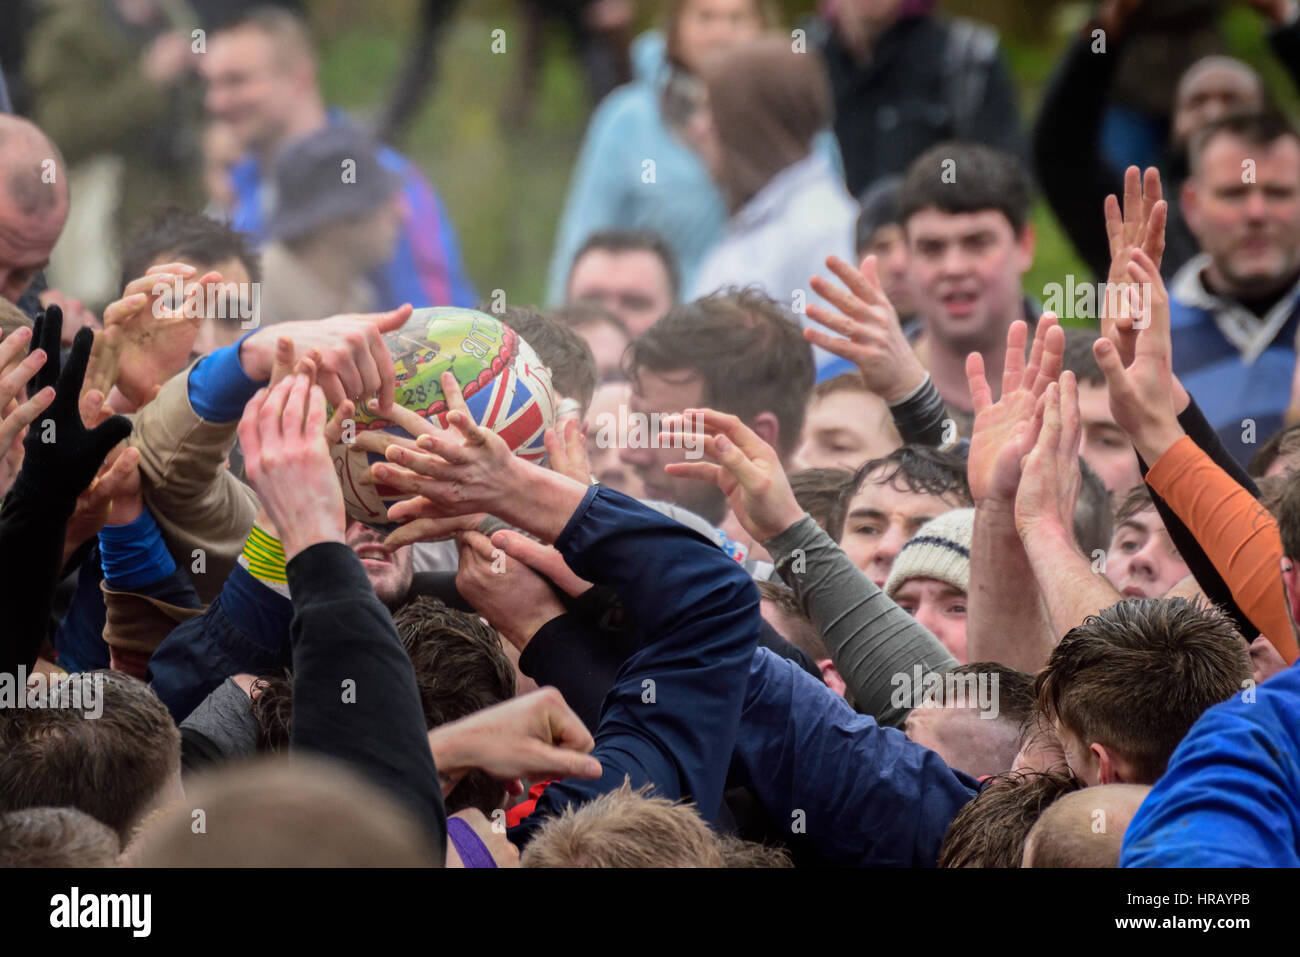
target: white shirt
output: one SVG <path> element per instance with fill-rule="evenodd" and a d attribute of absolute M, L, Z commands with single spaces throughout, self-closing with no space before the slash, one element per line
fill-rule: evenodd
<path fill-rule="evenodd" d="M 855 259 L 854 238 L 859 207 L 823 155 L 814 153 L 780 172 L 731 217 L 724 235 L 703 261 L 690 298 L 707 295 L 726 285 L 758 285 L 770 296 L 793 310 L 804 325 L 821 329 L 804 316 L 804 304 L 813 297 L 808 281 L 813 274 L 829 276 L 824 259 L 833 254 L 851 263 Z M 816 348 L 816 362 L 819 367 L 836 357 Z"/>

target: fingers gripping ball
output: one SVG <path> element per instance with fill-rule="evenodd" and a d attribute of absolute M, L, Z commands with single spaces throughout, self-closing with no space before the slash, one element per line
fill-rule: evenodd
<path fill-rule="evenodd" d="M 554 426 L 556 402 L 549 373 L 530 346 L 511 329 L 489 314 L 465 308 L 439 307 L 416 310 L 402 328 L 385 336 L 396 370 L 396 403 L 416 413 L 438 428 L 448 428 L 446 399 L 439 381 L 442 373 L 449 370 L 455 375 L 472 417 L 478 424 L 502 436 L 513 451 L 525 460 L 540 463 L 545 459 L 544 431 Z M 333 447 L 332 456 L 339 475 L 349 516 L 387 531 L 396 526 L 386 520 L 388 507 L 406 496 L 389 486 L 370 484 L 369 465 L 382 459 L 382 455 L 354 446 L 345 430 L 344 439 Z M 378 429 L 408 439 L 408 431 L 392 422 L 357 409 L 354 435 Z"/>

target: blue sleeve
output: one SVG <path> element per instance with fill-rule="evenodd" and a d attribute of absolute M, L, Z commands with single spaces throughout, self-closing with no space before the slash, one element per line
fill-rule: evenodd
<path fill-rule="evenodd" d="M 525 843 L 533 827 L 570 804 L 579 805 L 620 786 L 627 777 L 633 788 L 649 784 L 659 797 L 692 800 L 706 822 L 718 822 L 727 771 L 735 742 L 749 666 L 759 634 L 758 590 L 748 575 L 713 544 L 684 526 L 611 489 L 593 486 L 555 544 L 577 576 L 615 588 L 627 612 L 637 621 L 643 639 L 621 668 L 607 697 L 592 752 L 605 771 L 594 781 L 562 780 L 548 786 L 535 812 L 511 832 L 512 840 Z"/>
<path fill-rule="evenodd" d="M 146 507 L 135 520 L 125 525 L 104 527 L 99 534 L 100 555 L 105 579 L 111 589 L 133 589 L 169 576 L 177 567 L 163 540 L 161 532 L 151 513 Z"/>
<path fill-rule="evenodd" d="M 559 306 L 565 301 L 567 280 L 573 257 L 584 241 L 595 231 L 615 225 L 620 221 L 621 191 L 620 181 L 625 172 L 618 158 L 622 150 L 623 105 L 631 90 L 615 90 L 599 105 L 593 114 L 578 157 L 558 229 L 548 274 L 546 300 L 549 307 Z"/>
<path fill-rule="evenodd" d="M 103 637 L 106 620 L 106 605 L 100 585 L 103 578 L 98 544 L 90 549 L 78 570 L 76 587 L 67 610 L 55 633 L 54 642 L 58 665 L 71 673 L 109 668 L 111 663 L 110 650 Z"/>
<path fill-rule="evenodd" d="M 290 663 L 289 630 L 293 615 L 292 603 L 253 578 L 242 566 L 236 566 L 220 592 L 203 614 L 180 625 L 165 638 L 149 661 L 149 683 L 179 724 L 226 678 L 237 673 L 269 674 L 278 673 Z"/>
<path fill-rule="evenodd" d="M 255 382 L 244 373 L 239 357 L 239 351 L 243 341 L 258 330 L 253 330 L 231 345 L 217 350 L 199 360 L 191 370 L 188 379 L 188 394 L 191 406 L 196 414 L 206 422 L 225 423 L 236 421 L 242 416 L 244 408 L 263 383 Z"/>
<path fill-rule="evenodd" d="M 1262 700 L 1246 703 L 1233 699 L 1210 710 L 1196 723 L 1172 756 L 1168 770 L 1147 796 L 1125 833 L 1120 860 L 1120 867 L 1234 868 L 1238 867 L 1300 867 L 1300 806 L 1296 805 L 1300 784 L 1295 733 L 1300 711 L 1293 706 L 1289 715 L 1270 728 L 1268 705 Z M 1282 676 L 1256 690 L 1261 699 Z"/>
<path fill-rule="evenodd" d="M 846 177 L 841 148 L 832 128 L 826 128 L 817 133 L 814 137 L 812 145 L 813 150 L 826 158 L 835 174 L 842 180 Z"/>
<path fill-rule="evenodd" d="M 935 867 L 942 839 L 955 814 L 976 795 L 977 781 L 948 767 L 937 754 L 909 740 L 900 730 L 879 727 L 873 718 L 856 713 L 847 703 L 792 663 L 760 648 L 753 656 L 733 766 L 732 784 L 743 784 L 757 796 L 777 826 L 803 836 L 822 861 L 831 866 L 880 867 Z"/>

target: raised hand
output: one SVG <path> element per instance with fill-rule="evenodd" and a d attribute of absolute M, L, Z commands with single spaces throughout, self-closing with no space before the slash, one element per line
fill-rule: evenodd
<path fill-rule="evenodd" d="M 285 322 L 260 330 L 244 339 L 240 348 L 240 362 L 246 375 L 254 381 L 265 382 L 271 377 L 277 343 L 280 338 L 290 339 L 300 356 L 318 351 L 317 382 L 329 404 L 336 407 L 348 398 L 358 403 L 370 396 L 378 397 L 380 410 L 387 414 L 394 401 L 396 379 L 391 356 L 382 335 L 400 328 L 411 315 L 412 307 L 407 304 L 385 313 L 337 315 L 326 319 Z"/>
<path fill-rule="evenodd" d="M 53 388 L 46 388 L 26 399 L 26 387 L 46 361 L 46 353 L 41 349 L 36 349 L 22 357 L 32 339 L 32 329 L 20 328 L 13 331 L 0 342 L 0 370 L 5 370 L 0 376 L 0 497 L 7 493 L 21 469 L 24 453 L 23 442 L 30 424 L 48 407 L 54 396 Z"/>
<path fill-rule="evenodd" d="M 23 464 L 15 482 L 26 482 L 57 498 L 72 500 L 90 485 L 110 451 L 131 433 L 131 423 L 122 416 L 113 416 L 90 429 L 83 422 L 81 389 L 94 336 L 89 328 L 78 329 L 66 366 L 60 370 L 59 348 L 63 315 L 57 306 L 51 306 L 38 319 L 33 331 L 31 361 L 38 366 L 28 386 L 31 398 L 47 404 L 43 415 L 37 413 L 25 439 Z M 42 362 L 35 358 L 37 352 L 43 352 L 47 358 Z"/>
<path fill-rule="evenodd" d="M 73 514 L 68 521 L 65 532 L 63 559 L 64 565 L 84 543 L 99 533 L 104 526 L 126 524 L 138 517 L 143 511 L 139 470 L 140 451 L 133 447 L 124 446 L 113 450 L 89 487 L 78 496 Z"/>
<path fill-rule="evenodd" d="M 557 428 L 546 430 L 543 437 L 548 456 L 548 464 L 552 470 L 586 484 L 591 482 L 591 470 L 581 423 L 573 419 L 567 419 L 557 423 Z"/>
<path fill-rule="evenodd" d="M 1150 292 L 1150 320 L 1146 327 L 1137 332 L 1132 360 L 1125 364 L 1115 341 L 1101 337 L 1093 344 L 1094 354 L 1107 382 L 1110 409 L 1115 420 L 1129 435 L 1138 451 L 1148 463 L 1154 463 L 1164 451 L 1184 434 L 1177 421 L 1172 368 L 1169 297 L 1154 261 L 1141 249 L 1135 249 L 1126 271 L 1135 284 L 1146 284 Z M 1135 296 L 1138 287 L 1134 285 L 1129 288 Z"/>
<path fill-rule="evenodd" d="M 665 466 L 666 474 L 711 482 L 723 492 L 741 525 L 760 544 L 769 541 L 803 518 L 804 510 L 798 505 L 775 450 L 735 416 L 708 409 L 691 409 L 670 422 L 670 427 L 679 431 L 691 422 L 701 423 L 706 434 L 698 437 L 705 454 L 719 464 L 704 462 L 677 462 Z"/>
<path fill-rule="evenodd" d="M 395 442 L 386 447 L 387 463 L 377 463 L 370 468 L 374 479 L 423 499 L 423 502 L 401 501 L 389 509 L 389 518 L 394 521 L 405 521 L 421 517 L 438 516 L 462 515 L 472 512 L 494 513 L 494 506 L 499 504 L 504 490 L 502 480 L 517 461 L 502 437 L 476 424 L 469 411 L 453 374 L 444 371 L 441 382 L 448 405 L 447 419 L 450 429 L 445 432 L 425 423 L 416 437 L 417 452 Z"/>
<path fill-rule="evenodd" d="M 1008 506 L 1014 502 L 1021 475 L 1021 461 L 1032 441 L 1029 430 L 1039 398 L 1060 373 L 1065 337 L 1054 314 L 1044 313 L 1038 324 L 1028 362 L 1023 358 L 1028 326 L 1019 319 L 1008 328 L 1002 392 L 997 402 L 993 402 L 991 389 L 986 379 L 982 356 L 976 351 L 967 357 L 966 368 L 975 416 L 968 458 L 968 478 L 975 503 L 995 502 Z"/>
<path fill-rule="evenodd" d="M 571 597 L 577 597 L 592 587 L 592 583 L 581 578 L 572 571 L 558 550 L 552 546 L 541 543 L 515 531 L 499 530 L 491 534 L 491 542 L 508 556 L 543 576 Z"/>
<path fill-rule="evenodd" d="M 1035 418 L 1028 431 L 1032 447 L 1025 457 L 1015 503 L 1015 518 L 1017 529 L 1022 535 L 1032 526 L 1048 523 L 1054 532 L 1072 535 L 1074 513 L 1081 482 L 1078 453 L 1080 430 L 1077 385 L 1074 374 L 1068 371 L 1062 374 L 1059 384 L 1051 383 L 1039 401 Z"/>
<path fill-rule="evenodd" d="M 519 561 L 510 559 L 479 531 L 468 531 L 459 536 L 459 564 L 456 579 L 457 591 L 506 639 L 521 653 L 540 628 L 566 611 L 544 577 Z"/>
<path fill-rule="evenodd" d="M 95 356 L 92 386 L 106 392 L 114 384 L 136 409 L 150 401 L 162 384 L 183 368 L 188 360 L 203 317 L 203 311 L 192 301 L 209 287 L 223 281 L 219 272 L 211 271 L 196 279 L 196 268 L 185 263 L 168 263 L 151 267 L 145 275 L 130 282 L 119 299 L 109 305 L 104 314 L 105 339 L 101 354 Z M 176 290 L 182 291 L 180 301 L 175 300 Z"/>
<path fill-rule="evenodd" d="M 1154 264 L 1158 273 L 1163 256 L 1168 205 L 1163 199 L 1159 171 L 1153 167 L 1147 169 L 1144 176 L 1135 165 L 1126 170 L 1122 212 L 1119 200 L 1113 193 L 1106 198 L 1104 211 L 1111 261 L 1107 282 L 1108 293 L 1101 298 L 1101 334 L 1115 343 L 1126 365 L 1131 361 L 1137 332 L 1147 318 L 1127 307 L 1128 301 L 1121 298 L 1132 281 L 1127 268 L 1134 250 L 1141 250 Z"/>
<path fill-rule="evenodd" d="M 303 373 L 284 378 L 273 388 L 260 390 L 247 405 L 238 430 L 248 479 L 279 534 L 287 562 L 310 545 L 328 541 L 345 541 L 345 514 L 342 493 L 325 438 L 326 410 L 324 393 Z"/>
<path fill-rule="evenodd" d="M 866 256 L 859 271 L 834 255 L 826 259 L 826 266 L 844 283 L 842 288 L 816 275 L 810 280 L 813 291 L 833 305 L 838 313 L 811 303 L 805 312 L 809 318 L 842 336 L 838 337 L 813 329 L 804 329 L 805 340 L 857 365 L 867 388 L 889 402 L 899 401 L 924 382 L 926 373 L 903 333 L 897 313 L 885 294 L 878 276 L 876 256 Z"/>

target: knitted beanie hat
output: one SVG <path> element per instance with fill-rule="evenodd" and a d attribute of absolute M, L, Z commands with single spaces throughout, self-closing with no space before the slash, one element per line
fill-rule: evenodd
<path fill-rule="evenodd" d="M 964 592 L 969 591 L 970 573 L 970 548 L 973 526 L 974 508 L 951 510 L 929 521 L 903 546 L 894 562 L 884 588 L 885 594 L 892 598 L 904 582 L 912 579 L 925 578 L 943 581 Z"/>

